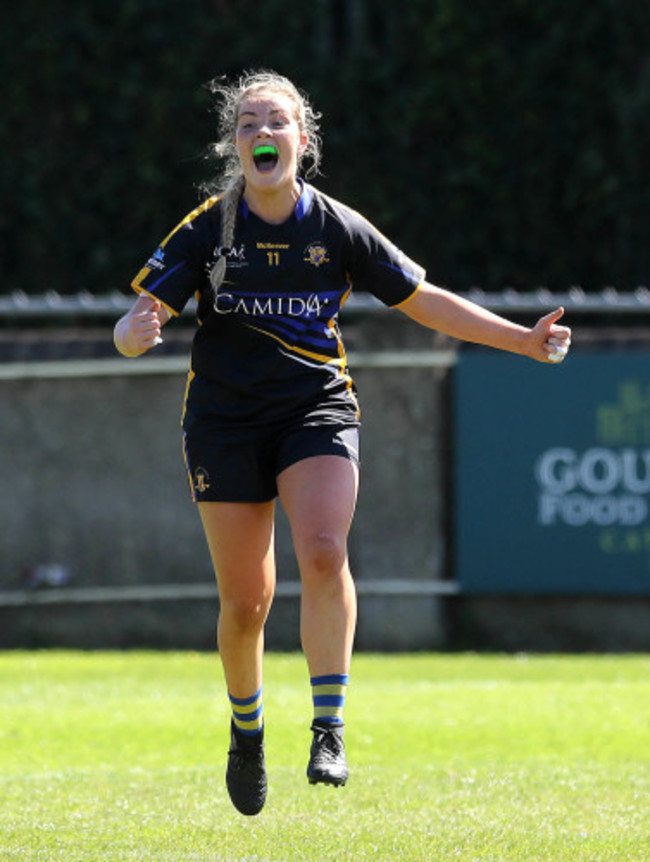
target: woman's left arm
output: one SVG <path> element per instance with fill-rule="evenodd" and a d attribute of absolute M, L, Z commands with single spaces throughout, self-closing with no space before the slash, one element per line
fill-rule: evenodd
<path fill-rule="evenodd" d="M 564 315 L 564 309 L 560 307 L 544 316 L 530 329 L 508 320 L 468 300 L 425 282 L 414 295 L 398 306 L 399 310 L 418 323 L 459 339 L 527 356 L 538 361 L 556 363 L 564 360 L 571 342 L 571 329 L 555 324 Z"/>

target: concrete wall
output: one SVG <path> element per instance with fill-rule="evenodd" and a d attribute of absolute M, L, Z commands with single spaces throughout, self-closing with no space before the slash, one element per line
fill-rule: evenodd
<path fill-rule="evenodd" d="M 70 578 L 64 589 L 167 584 L 213 584 L 213 574 L 197 512 L 189 497 L 181 452 L 179 418 L 185 382 L 185 373 L 138 374 L 148 357 L 115 365 L 114 357 L 89 376 L 66 376 L 67 365 L 57 377 L 56 365 L 48 364 L 45 376 L 0 377 L 0 520 L 0 589 L 6 592 L 27 586 L 35 577 L 62 572 Z M 367 368 L 361 361 L 356 377 L 364 412 L 362 485 L 350 546 L 354 574 L 360 585 L 366 580 L 404 578 L 430 581 L 444 576 L 444 549 L 441 486 L 441 435 L 445 427 L 440 372 L 419 368 Z M 0 646 L 120 646 L 141 645 L 213 648 L 217 604 L 216 599 L 52 604 L 0 607 Z M 416 649 L 440 647 L 445 640 L 438 597 L 407 596 L 399 598 L 361 595 L 357 645 L 363 649 Z M 361 354 L 395 346 L 432 347 L 433 337 L 393 313 L 362 324 L 350 324 L 349 349 Z M 298 597 L 278 597 L 268 625 L 268 646 L 278 648 L 298 648 Z M 286 519 L 278 510 L 277 552 L 280 583 L 299 581 Z M 186 351 L 189 334 L 180 326 L 169 347 L 176 352 Z M 110 344 L 110 328 L 96 336 Z M 46 587 L 32 595 L 44 597 Z"/>
<path fill-rule="evenodd" d="M 181 453 L 179 420 L 185 381 L 184 372 L 141 374 L 146 358 L 115 365 L 109 326 L 94 332 L 79 328 L 67 334 L 37 331 L 14 334 L 0 330 L 0 524 L 0 647 L 136 647 L 214 649 L 218 603 L 211 566 L 197 512 L 189 497 Z M 360 359 L 354 370 L 363 410 L 362 476 L 358 509 L 350 540 L 352 566 L 360 591 L 357 649 L 374 650 L 458 649 L 639 651 L 650 649 L 650 599 L 582 597 L 524 598 L 421 595 L 367 595 L 364 585 L 397 580 L 444 586 L 453 571 L 450 466 L 453 433 L 449 410 L 453 371 L 419 367 L 371 367 L 367 355 L 445 348 L 444 340 L 389 312 L 347 322 L 344 328 L 349 351 Z M 8 602 L 36 576 L 55 576 L 62 571 L 70 577 L 62 592 L 72 596 L 75 589 L 204 584 L 205 596 L 179 598 L 48 602 L 55 591 L 44 587 L 19 594 L 20 605 Z M 276 598 L 267 629 L 267 646 L 278 649 L 299 648 L 299 602 L 295 589 Z M 277 552 L 280 587 L 297 587 L 298 576 L 285 516 L 278 509 Z M 100 356 L 109 362 L 90 376 L 69 376 L 57 371 L 56 359 Z M 177 324 L 167 329 L 163 357 L 186 355 L 192 328 Z M 48 359 L 36 373 L 16 367 L 16 360 Z M 594 335 L 584 331 L 573 340 L 589 340 Z"/>

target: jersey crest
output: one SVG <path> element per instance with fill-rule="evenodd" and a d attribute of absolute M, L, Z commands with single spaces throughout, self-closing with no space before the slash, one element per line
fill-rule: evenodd
<path fill-rule="evenodd" d="M 305 252 L 304 261 L 318 267 L 325 263 L 329 262 L 328 252 L 326 247 L 322 244 L 318 242 L 314 242 L 306 247 Z"/>

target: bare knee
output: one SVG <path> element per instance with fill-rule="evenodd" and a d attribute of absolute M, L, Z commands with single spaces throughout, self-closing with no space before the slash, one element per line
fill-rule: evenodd
<path fill-rule="evenodd" d="M 301 568 L 304 573 L 320 579 L 335 579 L 347 570 L 347 548 L 345 540 L 330 533 L 322 532 L 313 536 L 303 545 L 300 555 Z"/>
<path fill-rule="evenodd" d="M 271 605 L 271 597 L 264 596 L 258 599 L 246 597 L 222 600 L 220 608 L 220 626 L 227 625 L 231 631 L 236 631 L 239 635 L 257 634 L 264 626 Z"/>

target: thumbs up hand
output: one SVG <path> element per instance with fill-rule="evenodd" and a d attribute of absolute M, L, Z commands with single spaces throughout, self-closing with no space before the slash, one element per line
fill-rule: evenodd
<path fill-rule="evenodd" d="M 568 327 L 557 325 L 557 321 L 563 316 L 564 310 L 561 306 L 540 319 L 530 333 L 530 356 L 535 359 L 544 362 L 559 363 L 563 361 L 567 354 L 571 343 L 571 331 Z"/>
<path fill-rule="evenodd" d="M 168 318 L 168 313 L 163 309 L 159 301 L 145 295 L 141 295 L 131 310 L 119 320 L 115 327 L 114 334 L 114 341 L 117 348 L 123 355 L 131 357 L 140 355 L 163 342 L 161 334 L 162 326 Z"/>

